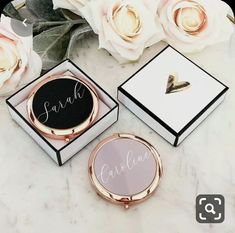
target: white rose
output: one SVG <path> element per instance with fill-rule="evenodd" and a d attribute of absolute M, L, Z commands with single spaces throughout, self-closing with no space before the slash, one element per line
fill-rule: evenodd
<path fill-rule="evenodd" d="M 89 1 L 90 0 L 52 0 L 53 2 L 54 9 L 56 9 L 60 8 L 69 10 L 73 12 L 78 15 L 81 15 L 80 9 L 86 5 Z"/>
<path fill-rule="evenodd" d="M 25 42 L 11 30 L 10 22 L 10 18 L 3 16 L 2 15 L 0 25 L 0 95 L 7 95 L 18 87 L 23 85 L 39 76 L 42 68 L 42 63 L 40 58 L 32 49 L 32 43 L 27 43 L 32 40 L 25 38 Z"/>
<path fill-rule="evenodd" d="M 145 0 L 125 0 L 121 1 L 117 0 L 96 0 L 88 3 L 85 7 L 81 9 L 82 14 L 91 26 L 94 31 L 99 37 L 99 48 L 103 48 L 105 49 L 120 62 L 134 61 L 139 59 L 143 52 L 144 48 L 148 47 L 158 42 L 164 38 L 164 34 L 161 25 L 156 23 L 156 17 L 155 13 L 157 8 L 157 2 L 154 0 L 143 1 Z"/>
<path fill-rule="evenodd" d="M 164 30 L 166 35 L 166 41 L 173 46 L 177 48 L 183 52 L 197 52 L 203 49 L 207 46 L 215 44 L 229 40 L 234 30 L 233 29 L 232 23 L 228 20 L 227 15 L 231 10 L 229 6 L 222 1 L 218 0 L 211 1 L 207 0 L 162 0 L 161 6 L 159 7 L 158 12 Z"/>

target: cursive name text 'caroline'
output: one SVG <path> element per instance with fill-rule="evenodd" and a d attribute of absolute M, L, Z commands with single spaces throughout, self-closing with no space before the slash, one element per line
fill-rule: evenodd
<path fill-rule="evenodd" d="M 133 171 L 136 167 L 142 163 L 144 163 L 149 157 L 149 153 L 147 152 L 141 155 L 137 155 L 132 151 L 130 149 L 126 155 L 124 161 L 114 166 L 110 166 L 110 165 L 105 163 L 101 168 L 100 174 L 98 176 L 104 184 L 110 183 L 109 182 L 109 181 L 118 177 L 125 173 L 127 173 Z"/>

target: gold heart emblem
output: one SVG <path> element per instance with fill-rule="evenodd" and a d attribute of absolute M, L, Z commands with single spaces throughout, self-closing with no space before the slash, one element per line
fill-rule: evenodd
<path fill-rule="evenodd" d="M 174 74 L 169 75 L 166 91 L 166 94 L 169 94 L 178 92 L 183 91 L 189 88 L 192 85 L 189 82 L 185 81 L 178 82 L 178 74 L 176 73 Z"/>

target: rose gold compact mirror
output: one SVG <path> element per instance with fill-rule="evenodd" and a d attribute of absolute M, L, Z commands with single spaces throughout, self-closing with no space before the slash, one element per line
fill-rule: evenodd
<path fill-rule="evenodd" d="M 57 75 L 51 76 L 36 85 L 29 96 L 27 103 L 27 111 L 31 124 L 40 132 L 48 138 L 64 140 L 68 141 L 78 136 L 82 132 L 93 124 L 97 117 L 99 106 L 98 96 L 94 88 L 86 81 L 72 75 L 61 74 L 63 75 Z"/>
<path fill-rule="evenodd" d="M 124 205 L 127 209 L 130 205 L 138 203 L 144 200 L 150 196 L 158 186 L 162 173 L 162 166 L 160 156 L 154 147 L 142 138 L 129 134 L 116 134 L 109 137 L 100 142 L 93 151 L 89 159 L 89 176 L 94 187 L 99 195 L 111 202 Z"/>

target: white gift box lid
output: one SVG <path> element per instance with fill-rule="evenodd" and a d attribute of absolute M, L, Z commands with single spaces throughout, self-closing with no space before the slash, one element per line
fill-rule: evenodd
<path fill-rule="evenodd" d="M 168 46 L 164 49 L 140 69 L 118 88 L 118 100 L 160 135 L 173 145 L 177 146 L 205 119 L 223 100 L 228 89 L 228 87 L 176 50 L 172 46 Z"/>

